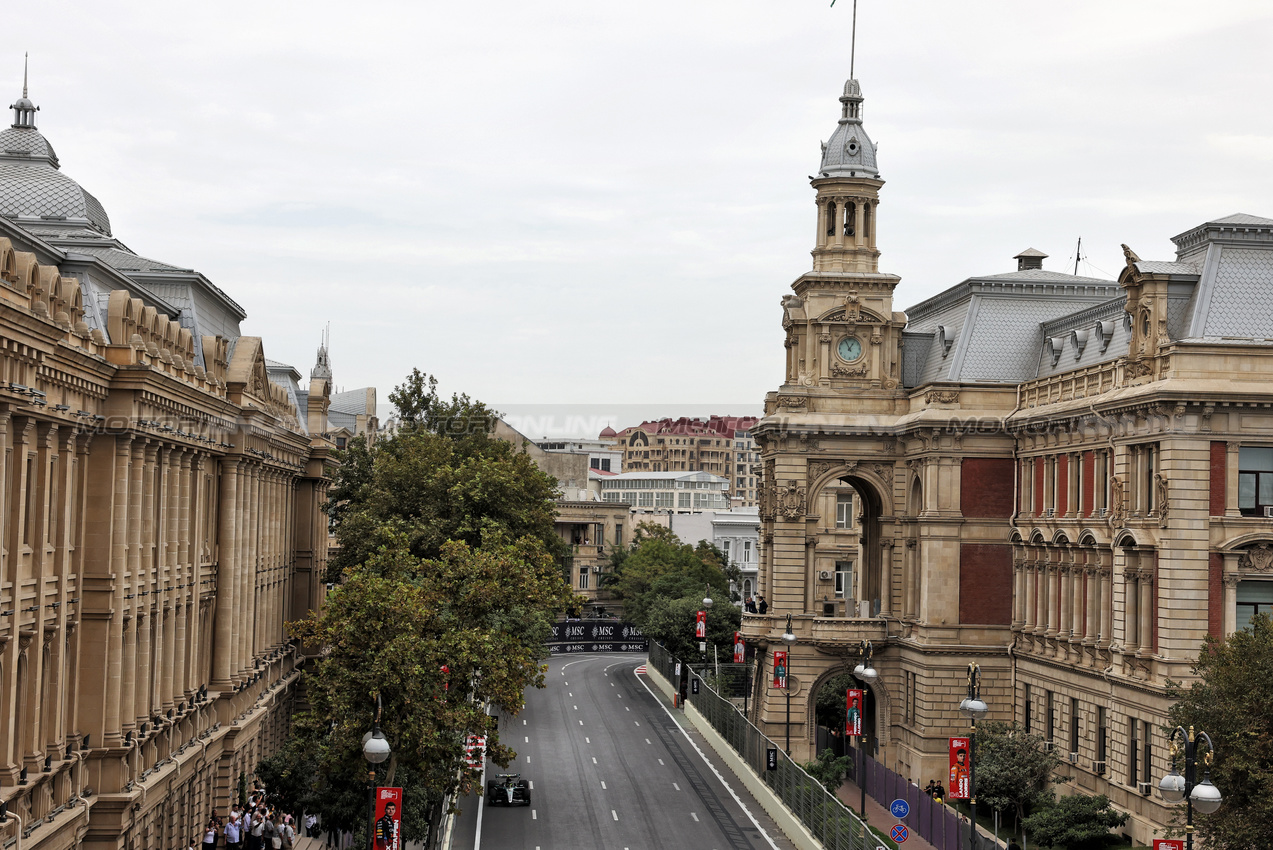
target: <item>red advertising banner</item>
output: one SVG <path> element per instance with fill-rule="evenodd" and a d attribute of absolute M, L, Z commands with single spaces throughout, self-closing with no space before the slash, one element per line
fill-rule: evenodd
<path fill-rule="evenodd" d="M 948 799 L 970 799 L 970 740 L 966 737 L 950 737 L 949 742 L 949 774 Z"/>
<path fill-rule="evenodd" d="M 706 637 L 706 611 L 697 611 L 696 628 L 696 637 L 702 639 Z"/>
<path fill-rule="evenodd" d="M 403 789 L 399 787 L 378 787 L 376 791 L 375 804 L 375 850 L 402 850 L 401 827 L 401 816 L 403 805 Z"/>
<path fill-rule="evenodd" d="M 745 662 L 745 643 L 741 637 L 740 633 L 736 631 L 734 638 L 734 663 L 740 664 Z"/>
<path fill-rule="evenodd" d="M 1184 850 L 1186 842 L 1182 839 L 1154 839 L 1153 844 L 1153 850 Z"/>
<path fill-rule="evenodd" d="M 860 689 L 848 689 L 846 693 L 846 726 L 845 731 L 846 735 L 862 736 L 862 710 L 864 702 L 864 691 Z"/>
<path fill-rule="evenodd" d="M 788 661 L 788 653 L 785 651 L 774 651 L 774 663 L 773 688 L 786 688 L 787 683 Z"/>

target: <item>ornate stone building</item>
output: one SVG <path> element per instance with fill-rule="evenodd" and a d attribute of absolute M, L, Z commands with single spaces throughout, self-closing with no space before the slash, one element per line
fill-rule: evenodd
<path fill-rule="evenodd" d="M 800 276 L 782 302 L 787 354 L 785 382 L 766 398 L 766 416 L 753 431 L 763 453 L 761 592 L 772 602 L 768 617 L 745 615 L 744 633 L 763 647 L 778 645 L 789 613 L 798 642 L 791 650 L 793 746 L 797 758 L 809 758 L 814 737 L 812 696 L 828 677 L 854 664 L 861 640 L 873 641 L 878 681 L 872 684 L 865 714 L 870 746 L 889 767 L 920 783 L 946 775 L 946 738 L 968 730 L 958 713 L 968 662 L 979 663 L 991 718 L 1021 722 L 1062 754 L 1073 791 L 1105 794 L 1133 818 L 1126 830 L 1141 844 L 1160 834 L 1170 814 L 1152 789 L 1167 770 L 1167 680 L 1186 680 L 1204 636 L 1228 634 L 1273 602 L 1273 242 L 1273 220 L 1238 214 L 1201 224 L 1174 238 L 1178 255 L 1169 261 L 1142 261 L 1130 248 L 1117 282 L 1045 271 L 1038 250 L 1019 253 L 1016 271 L 971 278 L 902 313 L 893 309 L 896 276 L 878 272 L 877 211 L 882 186 L 873 145 L 862 127 L 860 87 L 850 79 L 841 98 L 842 115 L 814 179 L 817 226 L 812 270 Z M 822 553 L 830 547 L 827 491 L 856 490 L 861 525 L 857 611 L 822 604 Z M 766 665 L 754 719 L 782 741 L 786 693 L 768 687 L 772 669 Z"/>
<path fill-rule="evenodd" d="M 52 148 L 35 126 L 36 109 L 23 91 L 12 126 L 0 133 L 0 796 L 9 816 L 0 829 L 5 846 L 21 831 L 23 848 L 183 848 L 216 806 L 225 812 L 239 780 L 286 735 L 301 662 L 283 624 L 321 605 L 327 538 L 321 506 L 333 465 L 330 442 L 309 433 L 323 428 L 330 389 L 324 351 L 301 407 L 295 381 L 272 382 L 260 338 L 238 335 L 241 307 L 199 273 L 139 257 L 113 236 L 104 206 L 62 172 Z"/>

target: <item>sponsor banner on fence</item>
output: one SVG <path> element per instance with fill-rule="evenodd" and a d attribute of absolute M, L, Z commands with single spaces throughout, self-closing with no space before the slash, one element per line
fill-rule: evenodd
<path fill-rule="evenodd" d="M 970 739 L 966 737 L 950 737 L 949 742 L 949 774 L 948 797 L 952 799 L 969 799 L 970 771 Z"/>
<path fill-rule="evenodd" d="M 554 623 L 548 646 L 551 655 L 596 652 L 645 652 L 650 647 L 640 627 L 616 620 L 596 620 L 567 621 Z"/>
<path fill-rule="evenodd" d="M 403 797 L 403 789 L 399 787 L 377 787 L 375 799 L 375 850 L 402 850 L 401 834 L 401 821 Z"/>
<path fill-rule="evenodd" d="M 773 687 L 782 689 L 787 687 L 787 651 L 774 651 L 774 662 Z"/>
<path fill-rule="evenodd" d="M 644 652 L 648 650 L 648 644 L 644 641 L 633 643 L 568 643 L 552 644 L 547 647 L 551 655 L 600 652 Z"/>
<path fill-rule="evenodd" d="M 848 689 L 846 695 L 846 723 L 845 734 L 857 736 L 862 736 L 862 721 L 863 689 Z"/>

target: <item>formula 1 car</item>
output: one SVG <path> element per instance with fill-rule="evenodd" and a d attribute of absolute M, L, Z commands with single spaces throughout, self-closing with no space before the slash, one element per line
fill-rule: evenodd
<path fill-rule="evenodd" d="M 520 774 L 501 774 L 496 779 L 487 781 L 487 791 L 488 805 L 524 805 L 529 806 L 531 802 L 531 793 L 528 781 L 520 779 Z"/>

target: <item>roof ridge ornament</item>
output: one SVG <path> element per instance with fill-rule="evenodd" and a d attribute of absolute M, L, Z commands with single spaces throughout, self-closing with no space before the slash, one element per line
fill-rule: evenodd
<path fill-rule="evenodd" d="M 11 107 L 14 111 L 14 122 L 11 127 L 22 129 L 36 129 L 35 114 L 40 108 L 34 105 L 28 96 L 28 84 L 29 54 L 24 54 L 24 73 L 22 95 Z"/>

